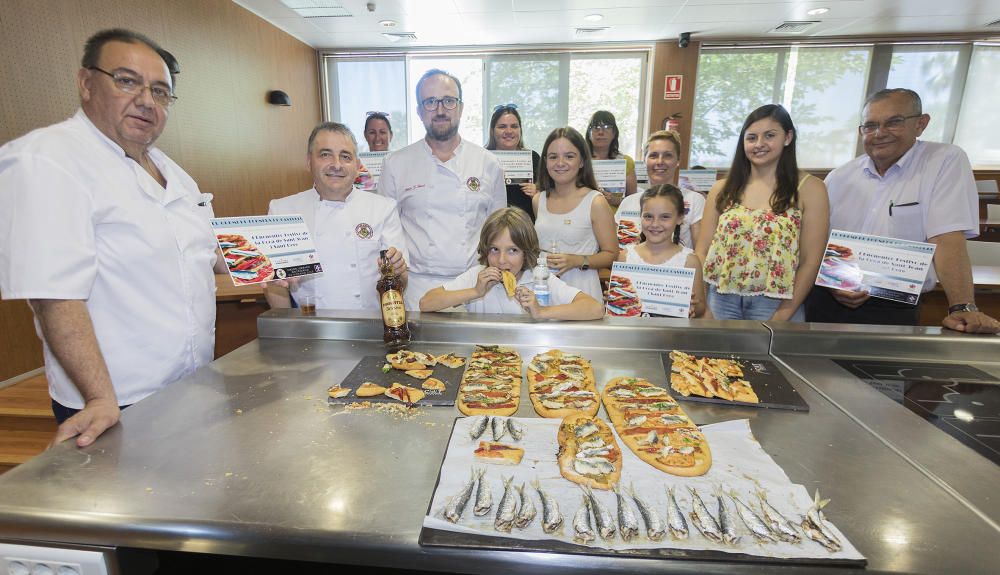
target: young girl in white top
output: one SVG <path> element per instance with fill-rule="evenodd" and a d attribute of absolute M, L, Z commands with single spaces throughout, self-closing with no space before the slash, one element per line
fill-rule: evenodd
<path fill-rule="evenodd" d="M 532 288 L 533 280 L 532 271 L 540 252 L 537 235 L 529 216 L 520 208 L 508 207 L 496 211 L 488 217 L 482 228 L 478 247 L 479 263 L 454 279 L 426 293 L 419 301 L 420 311 L 437 311 L 463 304 L 470 313 L 529 314 L 536 319 L 588 320 L 601 318 L 605 312 L 602 303 L 576 288 L 570 286 L 551 273 L 547 281 L 550 294 L 550 306 L 540 306 Z M 517 286 L 513 298 L 508 296 L 501 277 L 504 270 L 513 273 L 517 280 Z"/>
<path fill-rule="evenodd" d="M 532 199 L 536 219 L 535 226 L 542 248 L 548 250 L 546 254 L 549 267 L 568 284 L 580 289 L 599 302 L 603 297 L 597 269 L 610 269 L 618 253 L 618 244 L 613 214 L 604 196 L 598 191 L 588 147 L 582 135 L 571 127 L 555 129 L 547 138 L 543 148 L 537 187 L 539 191 Z"/>
<path fill-rule="evenodd" d="M 695 270 L 695 279 L 692 290 L 689 317 L 700 317 L 706 312 L 700 261 L 690 248 L 684 247 L 679 243 L 681 226 L 684 218 L 684 199 L 681 191 L 673 185 L 661 184 L 652 187 L 642 193 L 640 201 L 641 225 L 642 234 L 638 245 L 627 245 L 618 257 L 618 261 L 633 264 L 641 264 L 668 267 L 687 267 Z"/>

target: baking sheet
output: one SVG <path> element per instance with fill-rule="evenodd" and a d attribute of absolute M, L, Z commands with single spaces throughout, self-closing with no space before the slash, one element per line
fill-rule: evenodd
<path fill-rule="evenodd" d="M 357 397 L 353 391 L 366 381 L 374 382 L 388 389 L 394 382 L 420 389 L 423 381 L 407 375 L 402 370 L 392 369 L 386 374 L 381 369 L 386 363 L 385 356 L 364 356 L 354 368 L 340 383 L 341 387 L 350 388 L 352 392 L 343 397 L 337 398 L 329 397 L 329 403 L 334 404 L 368 401 L 374 403 L 382 402 L 399 404 L 399 400 L 383 395 L 368 397 Z M 428 405 L 451 406 L 455 404 L 459 385 L 466 364 L 451 369 L 441 364 L 436 364 L 430 377 L 439 379 L 446 384 L 445 392 L 435 392 L 423 390 L 426 394 L 416 405 Z"/>
<path fill-rule="evenodd" d="M 760 402 L 755 404 L 716 398 L 709 398 L 692 395 L 685 397 L 671 388 L 667 391 L 677 400 L 684 401 L 700 402 L 761 408 L 769 408 L 808 412 L 809 406 L 797 391 L 779 370 L 773 361 L 765 355 L 745 355 L 735 356 L 731 354 L 695 352 L 679 350 L 694 356 L 714 358 L 735 359 L 740 361 L 744 374 L 743 379 L 750 383 Z M 669 388 L 672 361 L 668 352 L 661 352 L 661 358 L 666 374 L 666 379 Z"/>
<path fill-rule="evenodd" d="M 748 504 L 755 507 L 757 498 L 750 496 L 758 488 L 767 491 L 769 503 L 796 524 L 812 503 L 812 497 L 803 486 L 793 484 L 781 468 L 765 453 L 751 433 L 748 420 L 736 420 L 702 427 L 713 453 L 713 466 L 706 475 L 694 478 L 682 478 L 663 473 L 643 462 L 628 449 L 623 449 L 622 487 L 631 486 L 666 520 L 666 486 L 674 486 L 678 502 L 688 521 L 690 534 L 688 540 L 674 541 L 668 535 L 659 543 L 647 540 L 642 520 L 633 502 L 628 501 L 639 520 L 641 535 L 626 544 L 618 535 L 610 542 L 599 539 L 584 546 L 573 542 L 572 519 L 582 504 L 581 491 L 577 485 L 562 478 L 558 471 L 556 436 L 561 419 L 517 418 L 527 429 L 521 442 L 503 441 L 525 448 L 524 458 L 519 466 L 474 463 L 473 452 L 479 441 L 470 439 L 469 430 L 475 418 L 457 418 L 428 512 L 424 519 L 419 543 L 429 545 L 596 554 L 623 554 L 641 557 L 682 557 L 692 559 L 809 563 L 863 566 L 866 560 L 836 527 L 827 523 L 843 544 L 843 550 L 832 553 L 805 536 L 799 544 L 780 542 L 762 544 L 757 542 L 737 517 L 736 521 L 741 540 L 735 545 L 716 544 L 703 537 L 687 516 L 691 508 L 689 487 L 695 488 L 714 515 L 718 505 L 712 494 L 717 485 L 732 489 Z M 495 531 L 493 526 L 496 510 L 503 493 L 502 477 L 513 476 L 515 485 L 524 483 L 539 513 L 528 527 L 522 530 L 516 528 L 509 534 Z M 443 519 L 443 509 L 469 478 L 471 469 L 484 467 L 493 495 L 493 509 L 486 516 L 476 517 L 473 512 L 475 493 L 457 525 Z M 563 525 L 555 534 L 545 534 L 541 527 L 541 501 L 530 485 L 536 477 L 548 494 L 556 499 L 564 519 Z M 616 498 L 612 492 L 594 490 L 596 497 L 617 517 Z M 832 501 L 824 512 L 836 518 L 836 502 Z M 488 430 L 482 439 L 490 439 Z"/>

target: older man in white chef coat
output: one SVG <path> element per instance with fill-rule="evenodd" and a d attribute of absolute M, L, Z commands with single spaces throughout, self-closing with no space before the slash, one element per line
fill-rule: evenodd
<path fill-rule="evenodd" d="M 215 308 L 213 265 L 224 271 L 210 223 L 213 214 L 209 195 L 202 194 L 190 176 L 153 145 L 164 128 L 174 98 L 175 59 L 149 39 L 134 32 L 117 29 L 97 33 L 87 41 L 77 80 L 81 109 L 69 120 L 32 132 L 0 148 L 0 291 L 5 299 L 27 299 L 35 315 L 36 328 L 44 344 L 45 366 L 54 413 L 60 423 L 55 442 L 77 436 L 77 445 L 86 446 L 119 420 L 120 410 L 213 360 Z"/>
<path fill-rule="evenodd" d="M 291 297 L 301 302 L 305 296 L 314 296 L 317 308 L 343 310 L 380 309 L 376 284 L 380 275 L 379 265 L 380 250 L 387 250 L 386 256 L 398 274 L 405 276 L 406 243 L 394 200 L 353 188 L 359 169 L 356 138 L 344 124 L 325 122 L 313 129 L 308 141 L 306 163 L 313 177 L 314 188 L 270 202 L 269 214 L 302 214 L 313 238 L 324 273 L 287 282 L 291 290 L 282 282 L 269 284 L 265 293 L 270 305 L 276 308 L 291 307 Z"/>
<path fill-rule="evenodd" d="M 455 278 L 476 264 L 480 230 L 488 215 L 506 205 L 506 190 L 502 170 L 496 158 L 482 147 L 462 139 L 458 132 L 463 109 L 461 85 L 458 79 L 442 70 L 432 69 L 421 77 L 416 86 L 417 111 L 426 129 L 425 138 L 389 155 L 384 162 L 379 184 L 379 193 L 397 202 L 404 232 L 411 255 L 409 281 L 404 297 L 407 309 L 418 310 L 421 297 L 429 290 Z"/>

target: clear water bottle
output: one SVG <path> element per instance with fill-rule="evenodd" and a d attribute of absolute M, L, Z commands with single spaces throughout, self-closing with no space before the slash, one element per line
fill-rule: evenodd
<path fill-rule="evenodd" d="M 547 280 L 549 276 L 545 255 L 539 255 L 536 267 L 532 269 L 533 279 L 533 290 L 536 298 L 540 306 L 550 306 L 550 295 Z"/>
<path fill-rule="evenodd" d="M 548 254 L 560 254 L 558 242 L 556 239 L 552 239 L 549 245 L 548 250 Z M 560 270 L 557 268 L 551 268 L 550 266 L 549 271 L 554 274 Z"/>

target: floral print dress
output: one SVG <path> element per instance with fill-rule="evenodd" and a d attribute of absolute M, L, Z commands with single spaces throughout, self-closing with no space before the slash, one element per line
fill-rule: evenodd
<path fill-rule="evenodd" d="M 761 295 L 778 299 L 791 299 L 793 295 L 794 276 L 797 268 L 799 255 L 799 237 L 801 226 L 801 210 L 794 207 L 778 215 L 769 209 L 750 209 L 740 204 L 735 204 L 724 211 L 721 215 L 708 252 L 703 272 L 706 281 L 716 287 L 718 293 L 751 296 Z"/>

